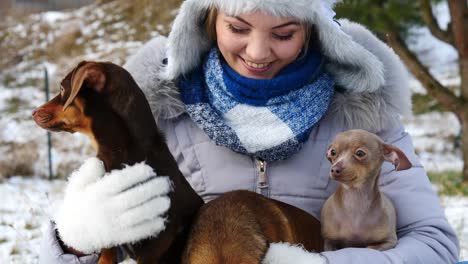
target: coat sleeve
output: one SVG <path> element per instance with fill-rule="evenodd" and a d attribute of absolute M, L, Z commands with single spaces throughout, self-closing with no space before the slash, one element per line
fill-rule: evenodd
<path fill-rule="evenodd" d="M 94 264 L 98 262 L 98 254 L 94 254 L 81 257 L 78 257 L 72 254 L 66 254 L 63 250 L 60 245 L 57 237 L 54 223 L 51 220 L 47 225 L 42 236 L 40 251 L 39 255 L 40 255 L 39 263 L 42 264 Z"/>
<path fill-rule="evenodd" d="M 384 141 L 401 149 L 409 159 L 413 165 L 412 169 L 401 171 L 395 171 L 390 163 L 386 162 L 383 166 L 379 184 L 382 191 L 392 200 L 397 212 L 397 228 L 398 242 L 395 248 L 383 252 L 378 250 L 349 248 L 331 252 L 323 252 L 330 264 L 341 264 L 378 263 L 383 264 L 398 263 L 427 264 L 456 263 L 459 256 L 459 243 L 454 231 L 448 222 L 439 201 L 437 194 L 433 189 L 425 171 L 414 151 L 413 145 L 409 134 L 405 132 L 403 126 L 399 126 L 379 133 Z"/>

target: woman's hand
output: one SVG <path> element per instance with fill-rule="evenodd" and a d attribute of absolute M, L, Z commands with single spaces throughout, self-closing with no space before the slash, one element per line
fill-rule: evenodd
<path fill-rule="evenodd" d="M 292 263 L 299 264 L 327 264 L 328 262 L 326 258 L 320 254 L 306 251 L 301 246 L 297 245 L 293 245 L 286 243 L 271 243 L 269 248 L 261 264 L 288 264 Z"/>
<path fill-rule="evenodd" d="M 128 166 L 121 170 L 114 170 L 106 174 L 102 160 L 95 158 L 90 158 L 76 171 L 72 174 L 65 192 L 64 200 L 54 219 L 60 238 L 66 246 L 87 254 L 99 251 L 103 248 L 108 248 L 127 243 L 131 243 L 160 233 L 165 227 L 165 216 L 170 206 L 170 201 L 168 194 L 171 190 L 171 181 L 167 176 L 161 177 L 156 175 L 152 168 L 143 162 Z"/>

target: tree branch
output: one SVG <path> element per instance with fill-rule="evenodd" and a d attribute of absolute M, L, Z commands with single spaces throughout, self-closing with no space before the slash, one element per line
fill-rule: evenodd
<path fill-rule="evenodd" d="M 428 27 L 432 35 L 436 37 L 440 40 L 449 44 L 454 45 L 454 39 L 449 27 L 447 30 L 442 30 L 439 26 L 435 17 L 432 11 L 432 7 L 430 1 L 431 0 L 419 0 L 424 22 Z"/>
<path fill-rule="evenodd" d="M 423 65 L 414 53 L 410 50 L 405 42 L 397 32 L 389 32 L 387 35 L 387 39 L 390 46 L 393 47 L 396 52 L 406 64 L 410 71 L 423 85 L 427 92 L 437 100 L 441 105 L 445 109 L 460 115 L 463 110 L 463 103 L 454 93 L 447 89 L 437 80 L 432 76 L 427 67 Z"/>
<path fill-rule="evenodd" d="M 466 0 L 452 0 L 448 2 L 452 21 L 452 31 L 453 33 L 455 46 L 458 52 L 459 58 L 459 72 L 461 80 L 461 93 L 464 100 L 468 101 L 468 4 Z"/>

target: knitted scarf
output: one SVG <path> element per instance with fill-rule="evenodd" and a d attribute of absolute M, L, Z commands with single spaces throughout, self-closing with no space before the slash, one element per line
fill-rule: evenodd
<path fill-rule="evenodd" d="M 308 138 L 313 127 L 324 116 L 331 102 L 334 92 L 334 81 L 322 69 L 323 60 L 321 54 L 316 51 L 309 51 L 308 55 L 300 58 L 286 67 L 273 79 L 263 80 L 243 77 L 229 67 L 225 61 L 220 57 L 218 48 L 213 48 L 206 57 L 202 69 L 198 69 L 180 79 L 179 86 L 182 100 L 190 117 L 217 145 L 224 146 L 234 151 L 267 161 L 283 160 L 300 150 L 303 144 Z"/>

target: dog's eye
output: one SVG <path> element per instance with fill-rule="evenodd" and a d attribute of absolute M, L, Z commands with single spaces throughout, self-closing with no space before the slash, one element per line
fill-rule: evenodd
<path fill-rule="evenodd" d="M 356 156 L 361 158 L 367 155 L 366 154 L 363 150 L 357 150 L 355 154 Z"/>
<path fill-rule="evenodd" d="M 329 152 L 329 156 L 333 156 L 332 157 L 336 156 L 337 153 L 335 149 L 330 149 Z"/>

